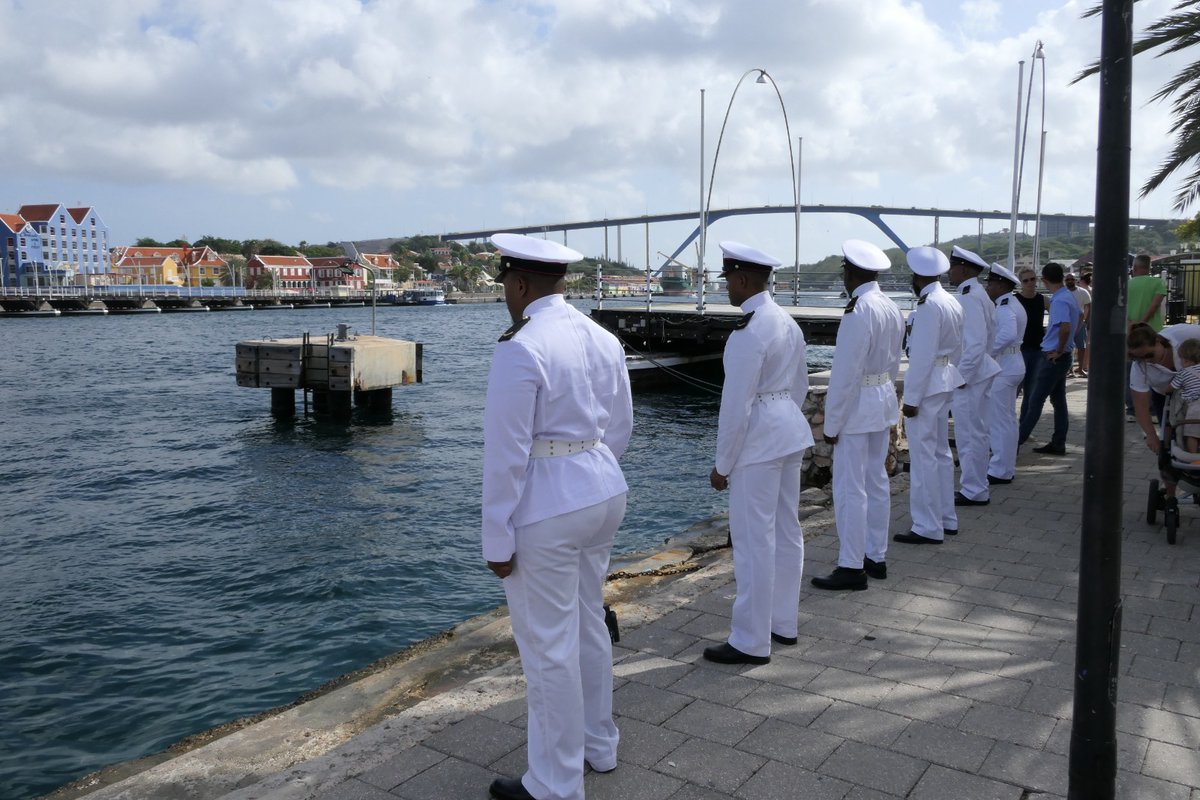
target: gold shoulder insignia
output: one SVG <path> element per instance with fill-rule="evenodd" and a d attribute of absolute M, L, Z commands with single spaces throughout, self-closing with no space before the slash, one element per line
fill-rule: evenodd
<path fill-rule="evenodd" d="M 960 294 L 966 296 L 964 295 L 968 295 L 972 287 L 969 285 L 964 285 L 961 290 Z"/>
<path fill-rule="evenodd" d="M 755 312 L 752 311 L 742 317 L 734 326 L 734 330 L 738 330 L 746 328 L 750 322 Z"/>
<path fill-rule="evenodd" d="M 917 305 L 921 305 L 925 303 L 927 299 L 927 296 L 921 296 L 917 302 Z"/>
<path fill-rule="evenodd" d="M 854 296 L 848 302 L 844 309 L 844 313 L 850 313 L 854 310 L 858 297 Z"/>
<path fill-rule="evenodd" d="M 511 340 L 522 327 L 530 321 L 530 317 L 524 316 L 521 320 L 515 323 L 502 334 L 498 341 L 499 342 L 505 342 Z"/>

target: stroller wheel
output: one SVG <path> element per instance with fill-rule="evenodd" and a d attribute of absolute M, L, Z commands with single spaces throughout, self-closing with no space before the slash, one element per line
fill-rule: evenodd
<path fill-rule="evenodd" d="M 1159 487 L 1159 481 L 1155 479 L 1150 481 L 1147 502 L 1147 510 L 1146 517 L 1147 523 L 1152 525 L 1156 523 L 1157 515 L 1158 510 L 1162 504 L 1162 494 Z"/>
<path fill-rule="evenodd" d="M 1170 504 L 1164 511 L 1164 522 L 1166 529 L 1166 536 L 1168 544 L 1174 545 L 1176 542 L 1176 533 L 1179 522 L 1179 512 L 1177 504 Z"/>

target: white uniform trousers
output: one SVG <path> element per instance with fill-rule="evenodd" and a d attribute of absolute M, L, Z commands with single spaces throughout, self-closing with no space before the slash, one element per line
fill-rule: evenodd
<path fill-rule="evenodd" d="M 948 437 L 948 415 L 952 392 L 946 392 L 928 396 L 919 403 L 917 416 L 904 418 L 910 453 L 910 514 L 912 522 L 912 532 L 931 539 L 944 540 L 944 529 L 957 530 L 958 524 L 954 502 L 954 465 Z"/>
<path fill-rule="evenodd" d="M 800 587 L 804 557 L 804 543 L 798 513 L 803 453 L 796 453 L 780 459 L 735 468 L 729 477 L 730 525 L 737 592 L 732 611 L 730 645 L 744 653 L 756 656 L 769 656 L 771 649 L 770 633 L 788 637 L 797 637 Z"/>
<path fill-rule="evenodd" d="M 604 621 L 603 587 L 614 537 L 626 511 L 625 493 L 595 505 L 516 528 L 514 571 L 503 582 L 527 686 L 528 710 L 528 769 L 521 780 L 526 789 L 540 800 L 583 800 L 584 758 L 600 771 L 615 767 L 619 734 L 612 717 L 612 643 Z"/>
<path fill-rule="evenodd" d="M 952 408 L 954 420 L 956 445 L 960 469 L 960 491 L 967 498 L 973 500 L 986 500 L 990 499 L 989 486 L 986 478 L 989 456 L 988 393 L 992 383 L 991 378 L 953 391 Z"/>
<path fill-rule="evenodd" d="M 885 562 L 890 518 L 890 486 L 886 469 L 889 438 L 889 429 L 867 433 L 840 434 L 834 447 L 832 468 L 834 512 L 839 542 L 838 566 L 857 570 L 863 568 L 864 555 L 878 562 Z"/>
<path fill-rule="evenodd" d="M 989 421 L 991 456 L 987 472 L 996 478 L 1009 479 L 1015 477 L 1015 469 L 1019 429 L 1016 400 L 1017 392 L 1023 381 L 1023 375 L 998 375 L 993 378 L 990 395 Z"/>

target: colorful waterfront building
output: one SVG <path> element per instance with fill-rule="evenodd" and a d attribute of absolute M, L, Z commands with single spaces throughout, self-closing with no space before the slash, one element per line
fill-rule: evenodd
<path fill-rule="evenodd" d="M 302 291 L 312 289 L 312 264 L 305 256 L 282 256 L 254 255 L 246 262 L 246 287 L 277 290 Z"/>
<path fill-rule="evenodd" d="M 129 246 L 113 248 L 112 255 L 113 272 L 123 279 L 133 275 L 139 280 L 122 280 L 126 283 L 146 282 L 145 278 L 152 275 L 159 275 L 158 283 L 170 283 L 192 287 L 211 285 L 235 285 L 237 282 L 228 262 L 210 247 L 173 247 L 157 246 Z M 167 279 L 167 259 L 171 262 L 174 272 L 171 278 Z M 156 263 L 161 267 L 155 272 L 146 268 L 153 268 Z"/>
<path fill-rule="evenodd" d="M 93 207 L 68 208 L 60 204 L 23 205 L 16 214 L 40 235 L 42 256 L 34 273 L 34 280 L 26 281 L 26 285 L 49 282 L 55 285 L 79 285 L 84 286 L 107 283 L 110 275 L 109 246 L 109 230 Z"/>
<path fill-rule="evenodd" d="M 49 277 L 45 272 L 45 264 L 42 255 L 42 239 L 40 233 L 19 214 L 0 214 L 0 288 L 37 288 L 48 284 Z"/>

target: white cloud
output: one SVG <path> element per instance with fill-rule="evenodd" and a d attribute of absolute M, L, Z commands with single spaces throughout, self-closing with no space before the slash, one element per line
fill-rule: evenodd
<path fill-rule="evenodd" d="M 712 191 L 714 206 L 790 202 L 789 146 L 802 136 L 804 202 L 1004 208 L 1010 195 L 1017 64 L 1041 38 L 1047 52 L 1047 149 L 1043 209 L 1084 213 L 1093 206 L 1098 83 L 1067 84 L 1097 54 L 1099 21 L 1079 19 L 1089 1 L 975 0 L 876 0 L 869 8 L 842 0 L 766 0 L 738 7 L 718 0 L 552 0 L 534 5 L 466 0 L 294 0 L 264 3 L 164 0 L 66 0 L 55 4 L 0 1 L 0 24 L 7 30 L 57 30 L 57 36 L 13 36 L 0 51 L 0 71 L 23 77 L 0 86 L 0 170 L 12 179 L 0 188 L 0 210 L 67 198 L 28 196 L 30 186 L 62 186 L 72 201 L 111 196 L 116 185 L 145 187 L 102 213 L 121 240 L 186 228 L 221 235 L 317 241 L 694 210 L 699 202 L 699 90 L 705 89 L 707 174 L 723 117 L 737 81 L 752 67 L 766 68 L 781 90 L 791 130 L 789 142 L 772 87 L 744 80 L 731 109 Z M 1135 106 L 1134 181 L 1139 185 L 1166 153 L 1168 108 Z M 1173 71 L 1172 61 L 1138 60 L 1134 102 L 1142 103 Z M 803 237 L 809 258 L 827 253 L 847 226 L 824 220 Z M 790 247 L 790 222 L 772 216 L 751 227 L 782 248 Z M 1039 119 L 1031 122 L 1024 195 L 1032 205 Z M 1143 204 L 1144 214 L 1168 215 L 1172 189 L 1161 190 Z M 1142 0 L 1137 19 L 1149 21 L 1169 9 L 1171 0 Z M 171 199 L 187 194 L 193 222 L 164 216 L 184 212 Z M 67 40 L 96 42 L 87 49 L 61 47 Z"/>

